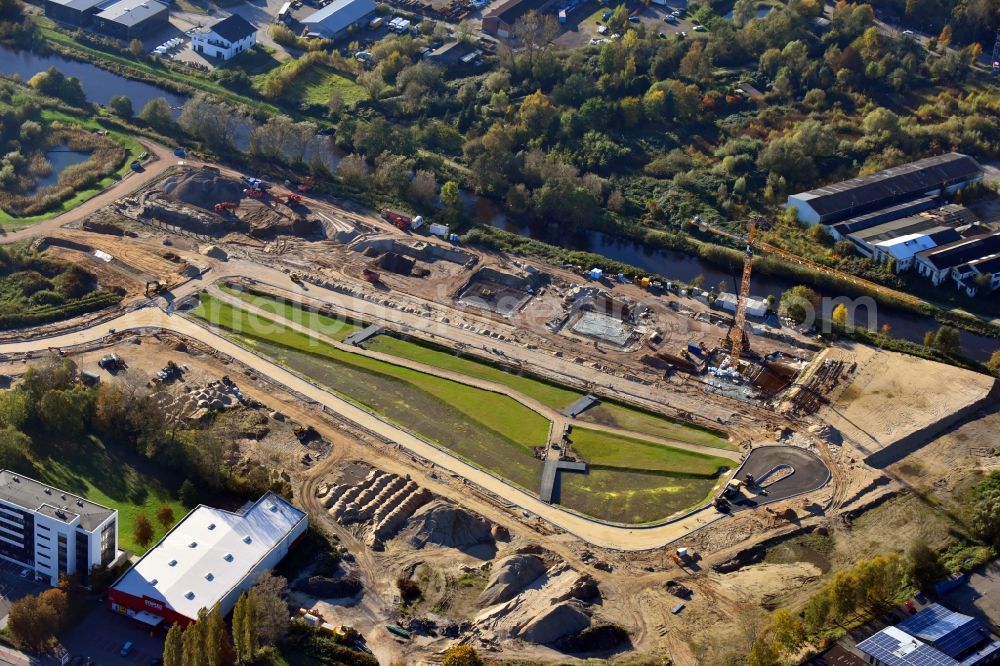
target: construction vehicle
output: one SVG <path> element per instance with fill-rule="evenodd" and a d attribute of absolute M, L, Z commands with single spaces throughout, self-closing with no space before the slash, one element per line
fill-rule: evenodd
<path fill-rule="evenodd" d="M 303 193 L 308 192 L 312 190 L 315 184 L 315 176 L 309 176 L 301 183 L 297 187 L 298 192 Z"/>
<path fill-rule="evenodd" d="M 730 364 L 737 369 L 744 350 L 748 347 L 748 341 L 745 330 L 754 252 L 754 242 L 759 231 L 767 230 L 770 224 L 761 216 L 754 216 L 750 221 L 746 243 L 742 279 L 737 301 L 736 312 L 733 325 L 727 338 L 730 346 Z"/>
<path fill-rule="evenodd" d="M 132 171 L 136 172 L 140 172 L 144 171 L 144 170 L 140 162 L 137 160 L 130 163 L 130 167 Z"/>
<path fill-rule="evenodd" d="M 260 200 L 264 200 L 267 194 L 265 190 L 257 188 L 247 188 L 243 190 L 244 196 L 255 199 Z"/>
<path fill-rule="evenodd" d="M 300 205 L 302 201 L 302 196 L 298 194 L 288 193 L 275 195 L 274 200 L 278 202 L 283 203 L 290 207 Z"/>
<path fill-rule="evenodd" d="M 164 289 L 163 285 L 158 281 L 156 280 L 146 281 L 145 290 L 145 294 L 148 298 L 148 296 L 155 295 L 161 293 Z"/>
<path fill-rule="evenodd" d="M 378 284 L 382 281 L 379 273 L 368 268 L 364 268 L 362 272 L 362 277 L 367 281 L 373 284 Z"/>
<path fill-rule="evenodd" d="M 296 282 L 301 282 L 303 277 L 300 273 L 296 272 L 291 272 L 290 277 L 291 281 Z"/>
<path fill-rule="evenodd" d="M 214 210 L 218 213 L 222 213 L 228 211 L 233 211 L 237 209 L 240 203 L 236 202 L 222 202 L 214 205 Z"/>
<path fill-rule="evenodd" d="M 381 212 L 382 217 L 394 225 L 401 230 L 405 231 L 413 229 L 418 229 L 423 224 L 423 220 L 422 216 L 410 217 L 396 212 L 389 209 L 383 209 Z"/>

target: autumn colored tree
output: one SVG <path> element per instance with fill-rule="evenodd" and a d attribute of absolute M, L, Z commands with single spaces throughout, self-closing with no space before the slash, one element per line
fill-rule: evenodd
<path fill-rule="evenodd" d="M 168 505 L 164 504 L 157 509 L 156 513 L 156 517 L 158 521 L 165 529 L 169 529 L 175 522 L 175 516 L 172 508 Z"/>
<path fill-rule="evenodd" d="M 143 512 L 137 515 L 133 525 L 133 537 L 137 543 L 144 547 L 152 541 L 154 533 L 153 527 L 151 523 Z"/>

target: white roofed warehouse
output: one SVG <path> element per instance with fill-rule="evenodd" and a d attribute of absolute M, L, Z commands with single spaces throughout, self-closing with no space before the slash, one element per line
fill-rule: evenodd
<path fill-rule="evenodd" d="M 260 576 L 273 568 L 304 535 L 308 525 L 306 513 L 278 495 L 270 492 L 237 513 L 201 505 L 193 510 L 169 532 L 108 590 L 107 599 L 112 610 L 153 626 L 164 622 L 186 625 L 196 620 L 200 608 L 212 609 L 218 604 L 223 616 L 231 611 L 240 595 L 255 584 Z"/>

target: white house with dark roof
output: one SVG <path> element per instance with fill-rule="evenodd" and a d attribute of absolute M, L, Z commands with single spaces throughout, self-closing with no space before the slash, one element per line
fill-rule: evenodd
<path fill-rule="evenodd" d="M 194 51 L 204 56 L 228 60 L 253 47 L 257 42 L 257 29 L 252 24 L 242 17 L 235 14 L 216 23 L 210 27 L 201 28 L 192 35 L 192 47 Z"/>

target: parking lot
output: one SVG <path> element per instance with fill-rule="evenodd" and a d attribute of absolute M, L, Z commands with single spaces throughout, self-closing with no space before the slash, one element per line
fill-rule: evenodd
<path fill-rule="evenodd" d="M 616 6 L 614 3 L 602 4 L 595 0 L 591 0 L 577 5 L 567 13 L 567 20 L 565 24 L 560 25 L 561 33 L 554 41 L 558 45 L 565 48 L 573 48 L 598 43 L 614 38 L 610 30 L 607 30 L 605 16 L 610 14 Z M 647 7 L 640 5 L 633 8 L 629 23 L 631 27 L 641 24 L 649 32 L 655 35 L 660 34 L 666 37 L 684 32 L 687 36 L 694 34 L 694 25 L 685 14 L 686 2 L 681 1 L 661 5 L 651 4 Z M 665 18 L 675 12 L 678 14 L 668 22 Z"/>
<path fill-rule="evenodd" d="M 97 666 L 115 665 L 128 666 L 148 665 L 161 658 L 164 644 L 164 632 L 159 629 L 146 629 L 137 622 L 114 612 L 103 605 L 94 610 L 78 625 L 63 637 L 62 644 L 74 658 L 81 656 L 90 657 Z M 134 645 L 126 658 L 119 655 L 125 641 L 129 641 Z"/>
<path fill-rule="evenodd" d="M 980 619 L 995 631 L 1000 631 L 1000 562 L 994 561 L 970 574 L 966 583 L 943 595 L 943 602 L 950 607 Z"/>
<path fill-rule="evenodd" d="M 45 584 L 36 582 L 30 572 L 27 577 L 22 577 L 21 572 L 25 569 L 21 566 L 5 561 L 0 561 L 0 626 L 5 626 L 10 607 L 13 602 L 30 594 L 37 594 L 47 588 Z"/>

